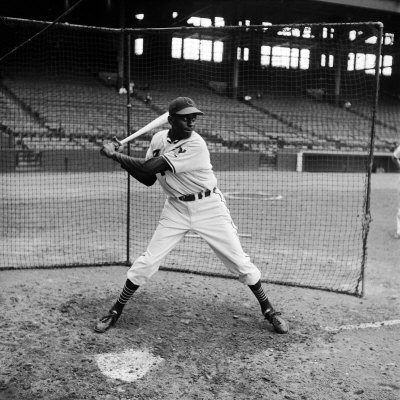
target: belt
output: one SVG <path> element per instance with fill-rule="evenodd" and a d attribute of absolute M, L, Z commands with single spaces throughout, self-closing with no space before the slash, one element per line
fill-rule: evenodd
<path fill-rule="evenodd" d="M 194 201 L 198 199 L 202 199 L 204 197 L 209 197 L 211 194 L 216 192 L 216 188 L 211 189 L 213 190 L 206 189 L 205 191 L 193 194 L 189 194 L 178 197 L 179 200 L 184 201 Z"/>

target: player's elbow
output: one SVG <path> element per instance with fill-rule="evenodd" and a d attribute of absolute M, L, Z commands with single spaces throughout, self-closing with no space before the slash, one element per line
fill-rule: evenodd
<path fill-rule="evenodd" d="M 152 158 L 146 161 L 142 166 L 143 172 L 147 175 L 155 175 L 155 174 L 163 172 L 169 169 L 169 165 L 165 159 L 163 157 L 159 156 L 159 157 Z"/>
<path fill-rule="evenodd" d="M 153 186 L 157 179 L 156 178 L 155 176 L 154 179 L 150 180 L 149 180 L 143 183 L 148 187 Z"/>

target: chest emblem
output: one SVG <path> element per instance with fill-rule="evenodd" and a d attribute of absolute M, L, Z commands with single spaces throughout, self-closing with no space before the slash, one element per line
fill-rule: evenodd
<path fill-rule="evenodd" d="M 180 146 L 175 149 L 174 150 L 174 155 L 176 158 L 179 154 L 184 153 L 187 151 L 186 149 L 181 146 Z"/>

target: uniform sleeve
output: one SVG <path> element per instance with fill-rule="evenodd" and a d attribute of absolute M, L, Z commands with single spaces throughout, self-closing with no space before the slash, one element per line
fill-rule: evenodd
<path fill-rule="evenodd" d="M 177 173 L 190 172 L 195 170 L 212 169 L 209 152 L 205 143 L 199 140 L 185 143 L 162 155 L 169 165 L 173 173 Z"/>
<path fill-rule="evenodd" d="M 394 150 L 393 155 L 395 158 L 400 159 L 400 146 L 399 146 Z"/>
<path fill-rule="evenodd" d="M 126 170 L 129 174 L 140 182 L 147 186 L 151 186 L 156 180 L 156 174 L 170 169 L 169 165 L 164 158 L 160 157 L 151 158 L 147 160 L 140 159 L 128 156 L 120 153 L 116 153 L 114 157 L 115 161 L 119 162 L 122 168 Z"/>
<path fill-rule="evenodd" d="M 399 146 L 393 151 L 392 156 L 392 158 L 395 164 L 396 164 L 399 169 L 400 167 L 400 146 Z"/>

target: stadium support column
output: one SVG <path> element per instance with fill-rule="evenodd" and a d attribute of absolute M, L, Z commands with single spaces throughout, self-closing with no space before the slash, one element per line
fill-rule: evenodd
<path fill-rule="evenodd" d="M 238 40 L 238 36 L 236 32 L 233 32 L 231 58 L 233 67 L 232 88 L 232 98 L 237 99 L 238 94 L 239 78 L 239 61 L 237 56 Z"/>
<path fill-rule="evenodd" d="M 345 49 L 347 49 L 347 41 L 349 37 L 344 34 L 348 31 L 341 30 L 337 27 L 336 40 L 335 65 L 335 73 L 334 77 L 335 81 L 334 92 L 334 101 L 335 105 L 339 106 L 340 104 L 341 93 L 342 77 L 342 72 L 343 68 L 346 64 L 347 56 Z"/>
<path fill-rule="evenodd" d="M 124 46 L 125 40 L 125 32 L 124 32 L 126 17 L 125 4 L 125 0 L 120 0 L 120 8 L 119 13 L 120 11 L 119 18 L 120 18 L 119 23 L 121 30 L 120 39 L 119 37 L 118 55 L 117 59 L 118 65 L 118 69 L 117 88 L 119 89 L 125 86 L 124 72 L 125 58 L 125 50 Z M 128 90 L 129 84 L 126 87 Z"/>

